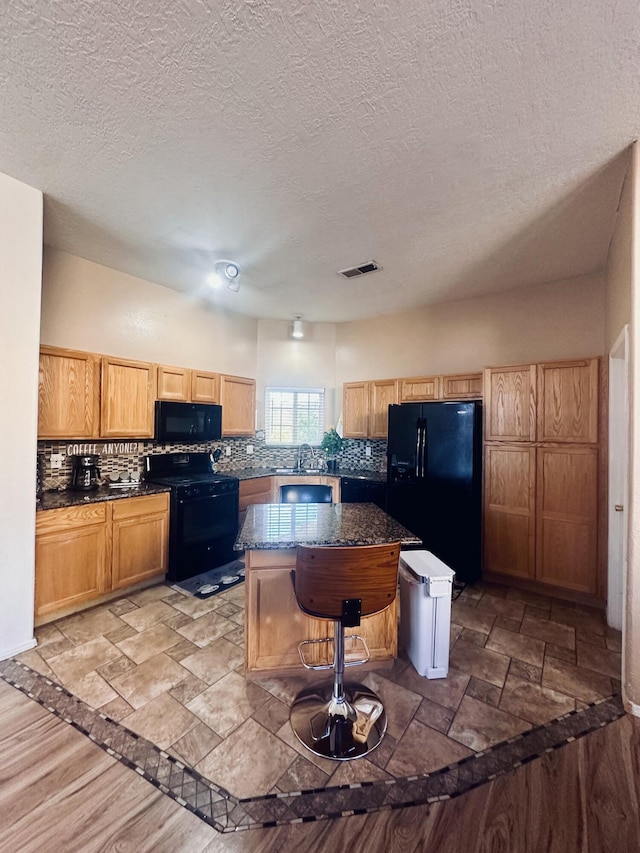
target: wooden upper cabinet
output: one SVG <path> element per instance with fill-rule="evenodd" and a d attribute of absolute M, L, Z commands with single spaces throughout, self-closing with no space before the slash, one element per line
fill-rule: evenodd
<path fill-rule="evenodd" d="M 430 377 L 419 377 L 400 379 L 400 403 L 411 402 L 417 402 L 435 400 L 439 399 L 440 378 L 436 376 Z"/>
<path fill-rule="evenodd" d="M 599 359 L 592 359 L 538 364 L 538 442 L 598 443 L 598 404 L 599 382 Z"/>
<path fill-rule="evenodd" d="M 447 400 L 482 399 L 483 395 L 483 377 L 482 373 L 474 373 L 472 374 L 446 375 L 441 377 L 441 399 Z"/>
<path fill-rule="evenodd" d="M 222 436 L 253 436 L 255 432 L 255 380 L 252 379 L 222 374 L 220 378 L 220 402 L 222 406 Z"/>
<path fill-rule="evenodd" d="M 157 365 L 157 392 L 156 396 L 158 400 L 181 401 L 189 401 L 191 396 L 191 371 L 185 368 L 175 367 L 171 367 L 164 365 Z"/>
<path fill-rule="evenodd" d="M 536 441 L 536 365 L 531 365 L 497 368 L 487 368 L 484 373 L 484 403 L 485 423 L 484 438 L 489 441 L 493 440 L 514 442 L 525 441 Z"/>
<path fill-rule="evenodd" d="M 369 382 L 369 420 L 368 437 L 386 439 L 388 435 L 388 406 L 399 402 L 399 380 L 377 380 Z"/>
<path fill-rule="evenodd" d="M 343 385 L 343 436 L 349 438 L 367 438 L 369 431 L 369 413 L 370 409 L 369 388 L 369 382 L 350 382 Z"/>
<path fill-rule="evenodd" d="M 215 403 L 216 404 L 220 402 L 220 376 L 216 373 L 195 370 L 191 370 L 191 400 L 194 402 Z"/>
<path fill-rule="evenodd" d="M 102 361 L 101 410 L 101 436 L 108 437 L 152 438 L 154 433 L 154 417 L 153 412 L 156 387 L 155 365 L 142 362 L 124 360 L 103 356 Z"/>
<path fill-rule="evenodd" d="M 43 439 L 94 438 L 99 435 L 99 397 L 100 357 L 93 354 L 45 346 L 40 348 L 39 383 L 38 438 Z"/>

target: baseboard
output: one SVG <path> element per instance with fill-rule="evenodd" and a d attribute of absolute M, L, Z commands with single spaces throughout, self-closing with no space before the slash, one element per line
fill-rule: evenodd
<path fill-rule="evenodd" d="M 0 649 L 0 660 L 5 660 L 36 647 L 37 643 L 36 639 L 32 637 L 32 639 L 9 649 Z"/>
<path fill-rule="evenodd" d="M 631 715 L 635 717 L 640 717 L 640 705 L 629 700 L 623 695 L 623 705 L 626 712 Z"/>

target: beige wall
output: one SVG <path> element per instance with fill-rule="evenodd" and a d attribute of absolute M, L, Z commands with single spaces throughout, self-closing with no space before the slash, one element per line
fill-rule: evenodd
<path fill-rule="evenodd" d="M 602 276 L 590 276 L 472 299 L 433 306 L 408 314 L 399 314 L 339 325 L 337 334 L 336 383 L 355 380 L 476 371 L 486 366 L 599 355 L 604 353 L 604 280 Z"/>
<path fill-rule="evenodd" d="M 0 658 L 8 658 L 35 645 L 33 634 L 34 616 L 35 498 L 36 479 L 38 356 L 42 254 L 42 193 L 0 173 L 0 258 L 2 305 L 0 313 L 0 359 L 4 368 L 0 371 L 0 398 L 4 409 L 0 414 L 0 438 L 4 452 L 3 467 L 4 488 L 0 492 Z"/>
<path fill-rule="evenodd" d="M 291 321 L 259 320 L 258 325 L 257 424 L 259 429 L 264 427 L 264 388 L 268 386 L 324 388 L 326 393 L 325 421 L 327 426 L 335 424 L 335 372 L 336 326 L 328 323 L 318 324 L 304 323 L 305 337 L 300 340 L 291 339 Z"/>
<path fill-rule="evenodd" d="M 46 247 L 44 255 L 42 301 L 41 341 L 46 344 L 168 364 L 255 377 L 257 360 L 257 320 L 223 311 L 203 299 L 192 298 L 167 288 L 54 249 Z"/>
<path fill-rule="evenodd" d="M 609 352 L 624 326 L 630 322 L 631 316 L 632 211 L 633 207 L 633 187 L 631 161 L 630 157 L 630 164 L 624 183 L 607 261 L 606 280 L 605 341 L 605 352 Z"/>

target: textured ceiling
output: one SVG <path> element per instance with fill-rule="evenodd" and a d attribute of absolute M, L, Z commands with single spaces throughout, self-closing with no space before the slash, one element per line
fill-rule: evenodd
<path fill-rule="evenodd" d="M 210 298 L 224 308 L 259 317 L 287 318 L 296 313 L 311 321 L 343 321 L 603 270 L 626 163 L 626 149 L 640 130 L 640 17 L 636 0 L 398 0 L 355 2 L 328 0 L 173 0 L 59 0 L 55 3 L 3 1 L 0 22 L 0 170 L 45 192 L 45 242 L 83 257 L 186 292 L 207 293 L 204 278 L 217 258 L 232 258 L 242 266 L 241 292 L 218 291 Z M 336 271 L 375 259 L 384 269 L 359 279 L 345 280 Z"/>

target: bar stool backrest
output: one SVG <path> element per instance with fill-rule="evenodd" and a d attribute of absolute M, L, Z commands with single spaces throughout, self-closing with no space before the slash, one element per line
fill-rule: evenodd
<path fill-rule="evenodd" d="M 380 611 L 392 604 L 396 597 L 400 548 L 400 542 L 390 544 L 359 546 L 298 546 L 295 576 L 295 592 L 298 605 L 307 613 L 318 618 L 341 620 L 343 615 L 343 601 L 361 599 L 361 616 L 370 615 Z"/>

